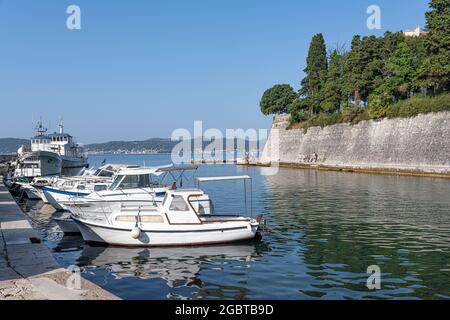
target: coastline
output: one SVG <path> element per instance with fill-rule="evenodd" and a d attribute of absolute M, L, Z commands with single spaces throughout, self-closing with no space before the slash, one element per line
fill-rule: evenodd
<path fill-rule="evenodd" d="M 283 162 L 277 165 L 282 168 L 306 170 L 331 171 L 337 172 L 382 175 L 404 176 L 419 177 L 425 177 L 445 179 L 450 179 L 450 173 L 429 172 L 425 171 L 404 168 L 384 167 L 386 168 L 376 167 L 345 166 L 338 166 L 318 164 L 283 163 Z M 252 163 L 244 164 L 249 166 L 266 167 L 272 167 L 271 165 L 265 163 L 257 162 Z"/>

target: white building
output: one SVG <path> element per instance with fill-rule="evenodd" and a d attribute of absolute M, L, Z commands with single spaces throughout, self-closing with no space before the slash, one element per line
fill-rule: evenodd
<path fill-rule="evenodd" d="M 410 37 L 415 37 L 424 36 L 428 34 L 428 32 L 421 31 L 420 25 L 418 25 L 415 29 L 411 30 L 404 30 L 403 33 L 405 36 Z"/>

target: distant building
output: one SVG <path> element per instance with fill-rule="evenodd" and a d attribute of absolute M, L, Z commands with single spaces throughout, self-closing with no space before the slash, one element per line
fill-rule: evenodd
<path fill-rule="evenodd" d="M 419 25 L 415 28 L 417 29 L 409 30 L 405 30 L 404 29 L 403 34 L 408 37 L 413 37 L 426 36 L 428 33 L 429 32 L 421 31 L 421 29 Z"/>

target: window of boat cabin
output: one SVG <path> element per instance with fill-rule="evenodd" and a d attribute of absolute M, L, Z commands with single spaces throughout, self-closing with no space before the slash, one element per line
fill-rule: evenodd
<path fill-rule="evenodd" d="M 131 189 L 142 188 L 146 188 L 150 187 L 150 181 L 149 176 L 148 174 L 145 174 L 141 175 L 126 175 L 121 182 L 119 186 L 120 189 Z"/>
<path fill-rule="evenodd" d="M 170 211 L 181 211 L 186 212 L 184 211 L 189 211 L 189 207 L 188 205 L 182 196 L 178 195 L 174 195 L 173 198 L 169 208 Z"/>
<path fill-rule="evenodd" d="M 102 177 L 111 177 L 115 174 L 113 172 L 102 170 L 100 168 L 100 172 L 97 175 L 97 176 Z"/>
<path fill-rule="evenodd" d="M 110 190 L 114 190 L 117 189 L 121 181 L 123 180 L 124 176 L 122 175 L 118 175 L 114 180 L 110 187 Z"/>
<path fill-rule="evenodd" d="M 94 187 L 94 191 L 99 192 L 97 191 L 102 191 L 107 190 L 107 185 L 95 185 Z"/>

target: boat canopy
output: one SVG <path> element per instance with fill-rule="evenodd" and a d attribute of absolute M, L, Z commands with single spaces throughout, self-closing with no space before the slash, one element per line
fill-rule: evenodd
<path fill-rule="evenodd" d="M 200 182 L 206 182 L 219 181 L 238 180 L 247 180 L 251 179 L 251 177 L 247 175 L 243 175 L 245 176 L 231 176 L 213 177 L 199 177 L 196 179 Z"/>

